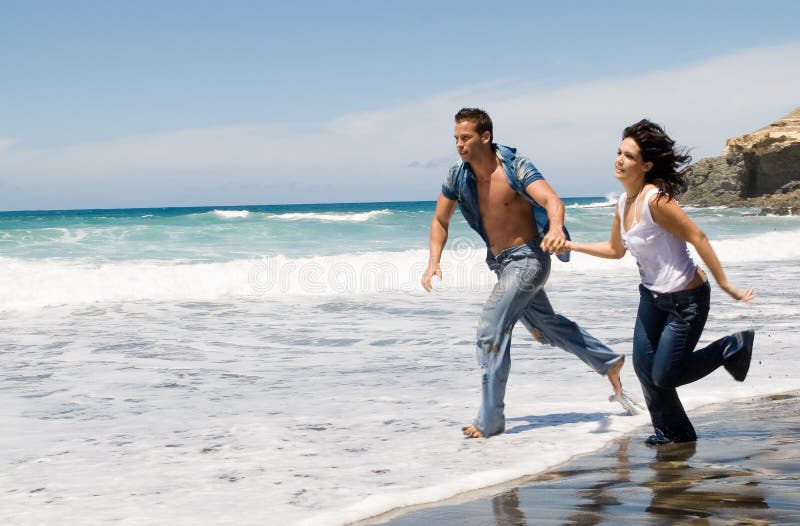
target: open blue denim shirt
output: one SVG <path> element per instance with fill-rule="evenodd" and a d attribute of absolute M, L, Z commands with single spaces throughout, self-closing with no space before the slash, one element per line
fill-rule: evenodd
<path fill-rule="evenodd" d="M 494 257 L 489 249 L 489 242 L 483 226 L 479 211 L 476 180 L 468 162 L 459 161 L 451 167 L 442 187 L 442 193 L 446 198 L 458 201 L 461 212 L 468 223 L 481 237 L 487 245 L 487 263 L 491 268 Z M 526 190 L 527 186 L 536 181 L 545 179 L 529 159 L 517 153 L 515 148 L 493 144 L 493 148 L 501 162 L 509 184 L 516 191 L 531 203 L 540 239 L 549 229 L 549 221 L 546 210 L 527 194 Z M 569 252 L 556 256 L 563 262 L 569 261 Z M 564 232 L 569 240 L 569 235 L 565 227 Z"/>

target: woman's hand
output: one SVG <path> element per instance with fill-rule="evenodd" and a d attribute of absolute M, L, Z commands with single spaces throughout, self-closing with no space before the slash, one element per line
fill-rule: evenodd
<path fill-rule="evenodd" d="M 746 289 L 742 290 L 737 288 L 729 283 L 721 284 L 720 283 L 720 287 L 727 293 L 736 300 L 747 302 L 751 300 L 756 297 L 755 291 L 751 288 Z"/>
<path fill-rule="evenodd" d="M 565 248 L 567 241 L 563 228 L 550 228 L 543 238 L 540 247 L 543 251 L 555 254 L 560 254 L 565 252 Z"/>

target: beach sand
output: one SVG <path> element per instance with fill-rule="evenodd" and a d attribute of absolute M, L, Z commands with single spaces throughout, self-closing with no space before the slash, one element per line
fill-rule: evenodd
<path fill-rule="evenodd" d="M 649 426 L 611 443 L 594 454 L 576 458 L 549 472 L 428 506 L 397 510 L 358 525 L 383 524 L 393 526 L 430 525 L 479 525 L 512 526 L 554 524 L 585 525 L 639 524 L 656 525 L 678 524 L 723 525 L 800 524 L 800 391 L 759 398 L 752 398 L 697 409 L 690 414 L 699 436 L 698 442 L 651 447 L 642 442 L 650 432 Z"/>

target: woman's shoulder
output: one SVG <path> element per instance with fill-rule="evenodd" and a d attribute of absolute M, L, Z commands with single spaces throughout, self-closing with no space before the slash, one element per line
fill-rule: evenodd
<path fill-rule="evenodd" d="M 671 196 L 661 192 L 659 188 L 654 185 L 649 184 L 645 191 L 644 201 L 651 210 L 661 210 L 670 209 L 674 207 L 680 208 L 678 202 Z"/>
<path fill-rule="evenodd" d="M 649 183 L 645 185 L 642 191 L 644 194 L 644 200 L 649 203 L 653 203 L 659 196 L 659 188 L 653 184 Z"/>
<path fill-rule="evenodd" d="M 654 222 L 659 225 L 672 224 L 683 221 L 688 217 L 678 202 L 672 197 L 665 194 L 661 194 L 657 192 L 653 192 L 653 194 L 647 198 L 647 208 Z"/>

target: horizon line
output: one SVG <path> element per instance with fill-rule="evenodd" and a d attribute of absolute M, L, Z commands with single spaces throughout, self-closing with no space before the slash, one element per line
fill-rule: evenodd
<path fill-rule="evenodd" d="M 382 201 L 351 201 L 275 203 L 226 205 L 181 205 L 159 206 L 102 207 L 80 208 L 63 208 L 16 210 L 0 210 L 0 214 L 30 213 L 39 212 L 83 212 L 121 210 L 165 210 L 198 209 L 208 208 L 221 210 L 235 208 L 258 207 L 301 206 L 323 206 L 346 205 L 366 205 L 428 203 L 435 203 L 436 199 L 420 200 Z M 607 196 L 581 196 L 559 197 L 563 200 L 588 199 L 607 199 Z"/>

